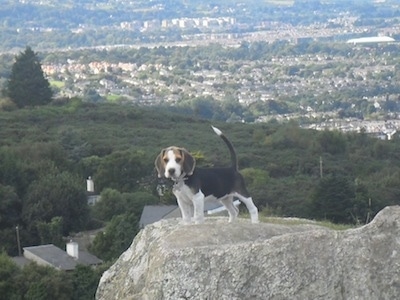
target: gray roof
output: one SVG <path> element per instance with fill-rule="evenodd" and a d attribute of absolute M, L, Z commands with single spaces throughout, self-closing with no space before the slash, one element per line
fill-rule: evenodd
<path fill-rule="evenodd" d="M 180 218 L 181 214 L 179 209 L 177 205 L 146 205 L 143 209 L 140 220 L 139 224 L 141 229 L 142 228 L 147 225 L 158 221 L 163 219 L 174 218 Z M 217 201 L 207 201 L 205 204 L 204 211 L 206 212 L 211 211 L 218 208 L 223 208 L 223 205 Z"/>
<path fill-rule="evenodd" d="M 162 219 L 175 218 L 177 218 L 181 216 L 180 212 L 177 205 L 146 205 L 143 209 L 140 220 L 139 224 L 141 228 L 149 224 L 151 224 L 158 221 Z"/>
<path fill-rule="evenodd" d="M 15 256 L 17 257 L 12 257 L 12 259 L 19 267 L 23 267 L 31 262 L 31 261 L 22 256 Z"/>
<path fill-rule="evenodd" d="M 86 265 L 97 265 L 102 263 L 102 260 L 101 260 L 94 255 L 86 251 L 79 251 L 79 254 L 78 263 Z"/>
<path fill-rule="evenodd" d="M 45 264 L 50 265 L 58 269 L 63 270 L 73 270 L 78 264 L 89 265 L 93 265 L 100 264 L 102 261 L 95 256 L 87 252 L 83 251 L 79 251 L 79 257 L 80 258 L 76 259 L 68 255 L 66 252 L 52 244 L 35 246 L 28 247 L 24 247 L 24 255 L 27 259 L 35 261 L 40 264 Z"/>

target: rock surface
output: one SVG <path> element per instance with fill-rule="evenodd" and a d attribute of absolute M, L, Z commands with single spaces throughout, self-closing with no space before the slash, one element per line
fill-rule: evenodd
<path fill-rule="evenodd" d="M 124 299 L 141 299 L 145 300 L 170 299 L 224 299 L 228 300 L 241 299 L 336 299 L 400 299 L 400 206 L 394 206 L 383 209 L 370 224 L 359 228 L 342 231 L 331 230 L 315 225 L 285 225 L 268 223 L 250 224 L 249 220 L 240 220 L 230 225 L 225 218 L 208 218 L 203 225 L 182 225 L 176 220 L 164 220 L 148 226 L 137 235 L 130 247 L 102 277 L 96 295 L 97 300 Z"/>

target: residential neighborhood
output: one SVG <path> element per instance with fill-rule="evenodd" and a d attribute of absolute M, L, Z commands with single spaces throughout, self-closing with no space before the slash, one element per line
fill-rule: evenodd
<path fill-rule="evenodd" d="M 397 101 L 399 91 L 393 79 L 399 76 L 396 65 L 399 59 L 396 55 L 397 44 L 391 44 L 388 52 L 377 53 L 383 51 L 369 46 L 349 46 L 343 42 L 332 46 L 352 52 L 347 57 L 341 52 L 337 54 L 315 53 L 292 55 L 270 55 L 268 59 L 256 60 L 244 60 L 220 59 L 218 67 L 206 67 L 207 61 L 199 61 L 196 66 L 187 67 L 179 61 L 167 60 L 165 55 L 159 58 L 160 62 L 136 62 L 123 57 L 120 62 L 101 60 L 84 61 L 68 59 L 63 63 L 43 63 L 42 68 L 57 90 L 57 97 L 89 97 L 87 101 L 100 101 L 113 100 L 140 105 L 163 105 L 178 106 L 190 99 L 201 97 L 209 97 L 218 102 L 235 101 L 248 110 L 263 105 L 270 108 L 264 110 L 266 114 L 258 114 L 254 121 L 263 122 L 273 119 L 282 120 L 302 118 L 302 123 L 316 124 L 316 128 L 335 128 L 341 130 L 358 130 L 363 127 L 367 132 L 375 132 L 376 126 L 369 126 L 367 121 L 378 118 L 397 119 L 398 106 Z M 339 111 L 350 110 L 354 116 L 341 117 Z M 172 47 L 170 52 L 181 51 L 182 47 Z M 302 47 L 297 43 L 288 43 L 289 47 Z M 360 126 L 349 120 L 355 120 L 364 124 Z M 386 109 L 387 103 L 392 103 L 390 109 Z M 350 104 L 337 104 L 339 100 Z M 367 118 L 359 118 L 368 114 L 372 115 Z"/>
<path fill-rule="evenodd" d="M 65 15 L 63 27 L 51 17 L 46 22 L 32 14 L 26 26 L 17 29 L 19 40 L 29 36 L 30 45 L 43 57 L 42 68 L 49 80 L 57 98 L 83 97 L 84 101 L 95 102 L 109 101 L 146 106 L 162 105 L 179 108 L 194 107 L 197 98 L 223 106 L 242 106 L 222 116 L 199 116 L 237 122 L 263 122 L 273 119 L 279 120 L 296 119 L 313 127 L 344 129 L 336 124 L 355 119 L 360 121 L 396 119 L 400 108 L 398 101 L 400 90 L 396 84 L 400 77 L 398 49 L 400 33 L 400 6 L 394 1 L 368 1 L 353 3 L 330 1 L 281 1 L 263 4 L 249 3 L 175 3 L 174 7 L 162 1 L 144 2 L 119 1 L 118 7 L 111 1 L 96 3 L 89 2 L 70 7 L 57 0 L 60 14 Z M 15 4 L 23 10 L 29 4 L 40 13 L 52 14 L 47 1 L 26 1 Z M 7 39 L 9 33 L 2 35 L 4 51 L 13 39 Z M 10 13 L 6 21 L 16 20 L 21 16 Z M 107 21 L 96 18 L 96 14 L 107 14 Z M 11 2 L 3 10 L 16 11 Z M 80 22 L 69 13 L 71 9 L 80 17 Z M 5 66 L 10 63 L 9 56 L 3 56 Z M 357 130 L 358 124 L 343 127 Z M 0 84 L 6 80 L 0 75 Z M 371 127 L 362 125 L 367 131 Z M 35 47 L 36 39 L 41 39 Z"/>

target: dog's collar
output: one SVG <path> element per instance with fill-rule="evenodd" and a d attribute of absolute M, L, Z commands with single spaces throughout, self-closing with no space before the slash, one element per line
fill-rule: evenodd
<path fill-rule="evenodd" d="M 184 184 L 184 181 L 188 179 L 188 178 L 186 173 L 182 173 L 178 178 L 172 180 L 174 181 L 173 190 L 178 191 L 181 189 Z"/>

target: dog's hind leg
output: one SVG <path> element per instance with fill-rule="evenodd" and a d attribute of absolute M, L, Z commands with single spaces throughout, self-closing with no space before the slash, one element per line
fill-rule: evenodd
<path fill-rule="evenodd" d="M 242 195 L 238 193 L 236 193 L 233 195 L 239 199 L 239 200 L 245 204 L 249 212 L 251 218 L 251 222 L 253 223 L 257 223 L 259 222 L 258 215 L 258 210 L 253 201 L 251 197 L 245 197 Z"/>
<path fill-rule="evenodd" d="M 232 195 L 228 195 L 220 199 L 220 201 L 226 208 L 228 212 L 229 216 L 229 222 L 233 222 L 237 217 L 239 212 L 238 208 L 233 204 L 233 197 Z"/>

